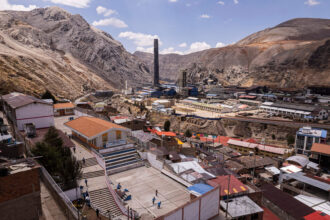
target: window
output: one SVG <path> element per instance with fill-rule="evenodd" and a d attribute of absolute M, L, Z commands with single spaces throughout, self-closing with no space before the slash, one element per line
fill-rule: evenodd
<path fill-rule="evenodd" d="M 108 133 L 106 133 L 102 135 L 102 140 L 103 144 L 107 142 L 108 140 Z"/>
<path fill-rule="evenodd" d="M 122 133 L 120 130 L 116 130 L 116 138 L 117 140 L 121 139 Z"/>

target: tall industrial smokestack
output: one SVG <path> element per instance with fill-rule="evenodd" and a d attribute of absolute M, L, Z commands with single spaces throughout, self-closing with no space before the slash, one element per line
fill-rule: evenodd
<path fill-rule="evenodd" d="M 155 87 L 159 85 L 159 63 L 158 46 L 158 39 L 154 39 L 154 82 L 153 84 Z"/>

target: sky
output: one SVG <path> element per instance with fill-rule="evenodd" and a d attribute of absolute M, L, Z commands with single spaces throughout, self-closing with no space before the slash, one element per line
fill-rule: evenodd
<path fill-rule="evenodd" d="M 153 52 L 153 39 L 158 38 L 160 42 L 160 54 L 172 53 L 185 54 L 211 48 L 222 47 L 236 42 L 252 33 L 271 27 L 290 19 L 301 17 L 324 18 L 330 19 L 330 0 L 0 0 L 0 10 L 31 10 L 39 7 L 58 6 L 74 14 L 80 14 L 92 25 L 112 35 L 116 40 L 120 41 L 129 52 L 140 51 Z"/>

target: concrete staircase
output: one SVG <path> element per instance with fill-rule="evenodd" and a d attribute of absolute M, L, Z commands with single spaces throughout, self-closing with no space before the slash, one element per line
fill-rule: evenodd
<path fill-rule="evenodd" d="M 103 158 L 105 162 L 106 168 L 108 174 L 112 174 L 118 172 L 134 168 L 140 166 L 140 164 L 143 165 L 143 163 L 138 153 L 134 147 L 130 147 L 128 148 L 122 149 L 120 150 L 102 154 Z"/>
<path fill-rule="evenodd" d="M 82 168 L 93 166 L 98 164 L 97 160 L 93 157 L 91 158 L 85 159 L 85 165 L 82 161 L 81 159 L 80 162 L 82 166 Z"/>
<path fill-rule="evenodd" d="M 92 191 L 89 192 L 90 200 L 94 208 L 95 209 L 99 209 L 102 214 L 107 217 L 108 217 L 108 215 L 107 211 L 109 210 L 112 216 L 113 215 L 114 217 L 118 217 L 123 215 L 121 211 L 116 204 L 113 197 L 108 188 L 103 188 L 101 189 L 100 189 Z"/>
<path fill-rule="evenodd" d="M 97 171 L 85 173 L 82 173 L 82 179 L 94 178 L 95 177 L 103 176 L 105 175 L 104 170 L 101 170 Z"/>

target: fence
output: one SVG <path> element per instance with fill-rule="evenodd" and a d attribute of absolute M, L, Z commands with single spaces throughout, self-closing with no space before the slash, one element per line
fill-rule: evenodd
<path fill-rule="evenodd" d="M 44 167 L 41 167 L 41 178 L 44 183 L 53 196 L 55 201 L 57 201 L 64 211 L 66 216 L 68 220 L 78 219 L 78 212 L 77 208 L 73 205 L 71 201 L 67 196 L 56 183 Z"/>

